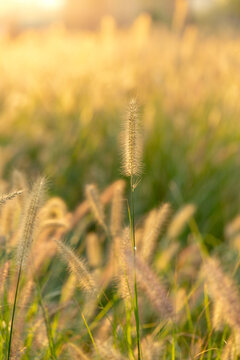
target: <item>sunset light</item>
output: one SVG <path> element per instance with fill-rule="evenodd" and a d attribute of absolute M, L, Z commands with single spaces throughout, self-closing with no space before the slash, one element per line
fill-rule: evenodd
<path fill-rule="evenodd" d="M 16 10 L 21 10 L 19 11 L 28 10 L 26 11 L 32 10 L 55 11 L 60 9 L 63 5 L 65 0 L 9 0 L 1 2 L 0 3 L 0 16 L 7 15 L 11 13 L 16 13 Z"/>
<path fill-rule="evenodd" d="M 240 30 L 240 0 L 0 0 L 0 360 L 240 360 Z"/>

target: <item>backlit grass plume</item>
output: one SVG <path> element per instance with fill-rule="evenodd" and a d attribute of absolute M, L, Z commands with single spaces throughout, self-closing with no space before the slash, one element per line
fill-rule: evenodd
<path fill-rule="evenodd" d="M 87 185 L 85 190 L 86 196 L 92 211 L 95 217 L 98 222 L 103 228 L 106 232 L 108 232 L 107 227 L 105 220 L 105 216 L 103 206 L 100 200 L 99 193 L 97 188 L 96 185 L 92 184 L 88 184 L 90 185 Z"/>
<path fill-rule="evenodd" d="M 171 208 L 169 203 L 165 203 L 158 209 L 153 209 L 149 214 L 145 222 L 143 237 L 141 253 L 142 256 L 145 261 L 149 261 L 151 258 L 155 249 L 157 240 L 162 231 L 164 226 L 168 219 L 171 212 Z"/>
<path fill-rule="evenodd" d="M 127 115 L 124 126 L 122 142 L 123 144 L 122 153 L 123 151 L 123 172 L 126 176 L 130 177 L 130 186 L 131 190 L 130 195 L 130 201 L 129 216 L 131 232 L 131 238 L 133 253 L 133 266 L 134 288 L 134 311 L 136 326 L 137 339 L 138 355 L 137 359 L 141 360 L 140 332 L 140 326 L 138 304 L 138 297 L 136 277 L 135 268 L 135 255 L 136 251 L 135 230 L 135 221 L 134 198 L 134 191 L 139 181 L 135 182 L 135 178 L 141 174 L 142 168 L 142 143 L 140 130 L 139 125 L 138 107 L 137 103 L 135 99 L 131 99 L 129 103 Z"/>
<path fill-rule="evenodd" d="M 123 193 L 125 185 L 125 184 L 120 183 L 114 190 L 112 202 L 111 213 L 111 223 L 110 227 L 112 236 L 114 237 L 119 235 L 122 229 L 123 206 Z"/>
<path fill-rule="evenodd" d="M 144 360 L 152 360 L 161 359 L 162 351 L 162 344 L 160 340 L 154 340 L 154 338 L 150 335 L 149 335 L 145 337 L 142 342 L 142 349 L 144 356 Z"/>
<path fill-rule="evenodd" d="M 191 204 L 186 204 L 188 205 L 183 206 L 176 214 L 169 225 L 167 233 L 168 238 L 173 239 L 174 239 L 178 236 L 179 236 L 184 227 L 192 217 L 195 213 L 196 209 L 195 205 Z"/>
<path fill-rule="evenodd" d="M 68 347 L 69 359 L 71 358 L 73 360 L 90 360 L 90 358 L 84 353 L 82 349 L 73 343 L 68 343 L 67 346 Z"/>
<path fill-rule="evenodd" d="M 58 248 L 61 255 L 66 262 L 67 262 L 69 270 L 75 275 L 78 281 L 78 285 L 83 289 L 88 292 L 92 292 L 96 291 L 97 287 L 93 278 L 93 277 L 88 270 L 86 266 L 85 261 L 76 256 L 76 255 L 73 250 L 62 242 L 61 241 L 57 241 Z"/>
<path fill-rule="evenodd" d="M 29 190 L 29 186 L 26 175 L 20 171 L 18 170 L 14 170 L 12 176 L 12 188 L 15 189 L 23 189 L 23 193 L 24 192 L 19 199 L 20 202 L 22 206 L 24 206 L 26 195 L 28 194 Z"/>
<path fill-rule="evenodd" d="M 221 356 L 221 360 L 234 360 L 239 359 L 240 351 L 240 333 L 235 333 L 230 336 L 223 349 Z"/>
<path fill-rule="evenodd" d="M 126 358 L 122 355 L 121 355 L 119 351 L 113 347 L 113 346 L 109 340 L 105 342 L 96 341 L 98 342 L 96 343 L 98 352 L 103 359 L 108 360 L 123 360 Z"/>
<path fill-rule="evenodd" d="M 171 319 L 173 316 L 173 305 L 169 297 L 166 289 L 164 285 L 157 276 L 151 269 L 147 264 L 138 257 L 137 256 L 135 260 L 136 275 L 138 287 L 142 289 L 142 290 L 146 295 L 156 311 L 165 319 Z M 134 266 L 129 255 L 127 255 L 129 262 L 130 266 Z"/>
<path fill-rule="evenodd" d="M 221 302 L 215 302 L 213 308 L 212 324 L 214 329 L 217 330 L 221 330 L 224 326 L 223 317 L 222 315 L 224 311 L 223 304 L 222 306 Z"/>
<path fill-rule="evenodd" d="M 134 273 L 131 268 L 129 263 L 128 256 L 132 260 L 130 261 L 133 262 L 132 254 L 131 249 L 131 237 L 130 230 L 127 226 L 123 231 L 121 236 L 122 237 L 118 238 L 119 244 L 119 249 L 116 260 L 118 260 L 118 286 L 119 292 L 122 298 L 128 300 L 130 300 L 133 296 L 133 291 L 134 287 L 133 283 L 134 279 L 133 275 Z"/>
<path fill-rule="evenodd" d="M 21 276 L 22 268 L 28 256 L 33 240 L 34 231 L 36 223 L 38 213 L 41 203 L 43 197 L 43 193 L 45 185 L 45 179 L 40 177 L 35 183 L 30 194 L 26 203 L 24 214 L 22 219 L 22 223 L 19 235 L 19 241 L 17 250 L 18 272 L 17 281 L 14 299 L 11 324 L 9 337 L 8 342 L 8 355 L 7 359 L 9 360 L 11 356 L 11 346 L 13 329 L 14 321 L 18 292 L 20 281 Z"/>
<path fill-rule="evenodd" d="M 23 190 L 19 190 L 17 191 L 16 191 L 6 194 L 1 195 L 0 198 L 0 206 L 4 204 L 9 200 L 10 200 L 23 193 Z"/>
<path fill-rule="evenodd" d="M 19 235 L 19 241 L 17 251 L 17 260 L 20 268 L 25 263 L 29 253 L 33 240 L 34 232 L 36 224 L 37 216 L 39 210 L 42 202 L 45 185 L 45 178 L 41 178 L 36 181 L 28 198 L 26 204 L 23 217 Z"/>
<path fill-rule="evenodd" d="M 225 234 L 227 238 L 231 238 L 235 236 L 235 235 L 239 233 L 240 229 L 240 215 L 237 215 L 225 228 Z"/>
<path fill-rule="evenodd" d="M 132 98 L 129 103 L 127 114 L 122 135 L 122 142 L 123 162 L 122 166 L 123 168 L 123 172 L 127 177 L 134 176 L 139 176 L 142 171 L 142 142 L 139 123 L 138 107 L 136 99 Z"/>
<path fill-rule="evenodd" d="M 238 291 L 236 286 L 233 280 L 223 272 L 223 271 L 218 260 L 214 258 L 210 258 L 204 263 L 202 271 L 208 290 L 215 304 L 224 311 L 221 312 L 221 320 L 228 324 L 234 331 L 240 332 L 240 301 Z M 217 323 L 220 324 L 219 313 Z M 216 326 L 216 318 L 214 321 Z"/>
<path fill-rule="evenodd" d="M 0 282 L 0 296 L 1 298 L 4 292 L 5 283 L 8 275 L 9 269 L 9 263 L 10 262 L 6 261 L 1 269 Z"/>
<path fill-rule="evenodd" d="M 96 268 L 100 266 L 102 261 L 102 255 L 100 241 L 96 233 L 92 232 L 88 234 L 86 238 L 86 248 L 88 263 L 90 267 Z"/>

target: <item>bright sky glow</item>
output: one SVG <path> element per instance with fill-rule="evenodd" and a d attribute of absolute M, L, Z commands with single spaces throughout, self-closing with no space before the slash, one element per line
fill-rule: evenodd
<path fill-rule="evenodd" d="M 201 13 L 207 11 L 212 8 L 216 5 L 223 5 L 227 3 L 229 1 L 227 0 L 189 0 L 190 7 L 197 12 Z"/>
<path fill-rule="evenodd" d="M 24 11 L 24 9 L 33 10 L 35 9 L 47 11 L 53 11 L 57 10 L 61 8 L 64 2 L 64 0 L 2 0 L 4 1 L 0 1 L 0 14 L 6 14 L 10 12 L 19 10 Z"/>

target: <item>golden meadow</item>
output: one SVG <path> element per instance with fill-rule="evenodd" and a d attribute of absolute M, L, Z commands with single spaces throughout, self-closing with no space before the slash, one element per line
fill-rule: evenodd
<path fill-rule="evenodd" d="M 118 29 L 112 18 L 104 18 L 98 31 L 69 32 L 59 25 L 41 32 L 27 31 L 14 38 L 2 37 L 0 41 L 0 124 L 1 165 L 0 270 L 0 359 L 222 359 L 238 359 L 240 351 L 239 258 L 240 243 L 239 196 L 239 92 L 240 74 L 239 37 L 231 32 L 210 35 L 194 26 L 185 26 L 175 19 L 171 29 L 153 25 L 148 15 L 142 15 L 128 28 Z M 128 146 L 120 143 L 123 119 L 127 122 L 141 120 L 142 137 L 142 171 L 131 185 L 122 172 L 121 152 Z M 127 160 L 134 158 L 135 142 L 130 138 Z M 139 110 L 131 107 L 136 96 Z M 135 137 L 135 127 L 129 127 Z"/>

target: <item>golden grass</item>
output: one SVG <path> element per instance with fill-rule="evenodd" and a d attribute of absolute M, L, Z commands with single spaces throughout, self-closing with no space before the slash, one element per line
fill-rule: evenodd
<path fill-rule="evenodd" d="M 188 216 L 183 216 L 184 221 L 179 221 L 180 214 L 186 212 L 186 205 L 179 210 L 168 225 L 167 219 L 171 206 L 167 203 L 151 211 L 145 222 L 140 221 L 135 230 L 140 230 L 144 224 L 140 248 L 134 260 L 132 253 L 130 228 L 121 231 L 123 219 L 117 222 L 119 235 L 111 238 L 106 234 L 87 231 L 74 250 L 60 240 L 64 236 L 73 232 L 77 234 L 79 225 L 90 219 L 92 224 L 93 219 L 88 217 L 91 207 L 86 208 L 83 216 L 82 210 L 87 203 L 80 204 L 75 211 L 69 213 L 63 200 L 58 198 L 51 198 L 40 205 L 42 182 L 38 180 L 26 200 L 26 209 L 22 208 L 23 214 L 27 211 L 31 224 L 26 240 L 32 238 L 31 267 L 22 276 L 18 306 L 21 312 L 17 309 L 12 342 L 12 356 L 26 357 L 28 352 L 39 354 L 44 349 L 48 354 L 52 346 L 59 359 L 69 358 L 71 350 L 76 358 L 93 359 L 97 357 L 122 359 L 128 357 L 133 359 L 136 353 L 136 332 L 133 318 L 134 298 L 134 268 L 139 292 L 139 314 L 141 321 L 141 356 L 154 360 L 158 356 L 172 353 L 172 333 L 186 329 L 191 332 L 191 324 L 195 326 L 199 336 L 202 340 L 201 345 L 192 338 L 191 351 L 200 354 L 206 350 L 204 323 L 200 322 L 202 307 L 201 298 L 204 291 L 199 281 L 199 257 L 203 264 L 202 274 L 214 306 L 205 309 L 207 322 L 215 331 L 225 333 L 227 323 L 232 331 L 230 335 L 225 334 L 226 345 L 221 347 L 220 358 L 233 358 L 239 351 L 239 319 L 240 313 L 237 288 L 231 276 L 226 275 L 222 270 L 219 261 L 212 257 L 202 257 L 197 246 L 191 243 L 183 249 L 176 238 L 186 223 L 186 218 L 193 217 L 193 206 L 189 207 Z M 57 269 L 61 263 L 56 255 L 55 241 L 57 240 L 58 250 L 70 269 L 70 275 L 65 274 L 63 279 L 58 283 L 61 287 L 59 300 L 48 301 L 48 310 L 38 297 L 33 279 L 45 277 L 50 270 L 51 261 Z M 2 261 L 1 290 L 1 301 L 13 302 L 15 281 L 8 276 L 9 265 L 13 260 Z M 98 201 L 105 204 L 112 218 L 112 196 L 108 196 L 109 192 L 113 195 L 118 193 L 121 187 L 121 200 L 123 196 L 123 183 L 116 182 L 98 196 Z M 68 341 L 64 334 L 64 329 L 79 321 L 83 314 L 87 328 L 83 324 L 69 337 L 71 345 L 67 346 Z M 171 262 L 176 264 L 177 273 L 167 275 L 169 281 L 167 286 L 165 269 L 171 270 Z M 38 300 L 45 309 L 47 317 L 43 320 L 38 308 Z M 184 354 L 189 353 L 181 339 L 175 338 Z M 37 212 L 40 230 L 33 232 Z M 94 340 L 94 345 L 81 339 L 80 333 L 85 339 L 87 335 Z M 59 228 L 58 219 L 69 225 Z M 194 282 L 191 286 L 183 284 L 187 279 Z M 40 226 L 53 220 L 50 227 Z M 57 342 L 58 334 L 63 336 L 63 341 Z M 112 257 L 112 240 L 116 256 Z M 107 246 L 108 256 L 101 250 Z M 154 246 L 149 240 L 154 234 Z M 12 212 L 19 211 L 18 208 L 11 207 Z M 214 352 L 212 342 L 208 350 Z M 127 343 L 119 334 L 125 334 Z M 147 245 L 151 247 L 146 257 Z M 70 243 L 76 236 L 69 236 Z M 127 209 L 123 202 L 123 213 Z M 86 264 L 85 249 L 89 265 Z M 162 251 L 153 251 L 160 247 Z M 32 332 L 37 334 L 33 339 Z M 192 263 L 185 260 L 191 258 Z M 77 222 L 75 216 L 80 216 Z M 23 224 L 26 220 L 23 215 Z M 5 319 L 1 326 L 6 323 Z"/>
<path fill-rule="evenodd" d="M 7 180 L 0 179 L 0 188 L 3 195 L 0 200 L 0 359 L 7 354 L 12 311 L 16 286 L 16 248 L 19 265 L 27 263 L 20 277 L 11 355 L 24 360 L 36 358 L 40 360 L 95 359 L 191 359 L 211 360 L 235 359 L 239 354 L 239 338 L 240 314 L 238 288 L 239 270 L 239 216 L 230 201 L 223 206 L 220 200 L 234 196 L 236 203 L 238 191 L 232 185 L 237 173 L 231 173 L 237 164 L 239 119 L 240 115 L 239 94 L 240 71 L 238 50 L 239 39 L 226 34 L 221 38 L 215 35 L 206 37 L 196 26 L 184 26 L 185 10 L 178 1 L 180 8 L 173 22 L 174 31 L 153 25 L 148 15 L 142 15 L 128 29 L 118 29 L 112 19 L 106 18 L 97 32 L 70 33 L 59 26 L 42 32 L 25 32 L 14 40 L 0 39 L 0 89 L 1 111 L 0 133 L 4 148 L 0 170 L 2 176 L 13 158 L 15 166 L 26 165 L 31 174 L 42 168 L 51 174 L 67 174 L 74 179 L 70 185 L 64 182 L 54 190 L 57 195 L 60 188 L 64 197 L 50 196 L 48 200 L 41 201 L 44 181 L 38 180 L 31 190 L 26 175 L 16 170 Z M 83 200 L 83 182 L 98 174 L 101 188 L 111 168 L 102 169 L 102 162 L 96 167 L 98 160 L 104 158 L 104 164 L 121 167 L 110 151 L 101 155 L 99 150 L 106 137 L 112 151 L 117 141 L 117 124 L 129 94 L 135 93 L 137 88 L 140 102 L 144 104 L 139 114 L 135 100 L 130 102 L 128 114 L 128 125 L 125 129 L 124 163 L 125 174 L 136 178 L 131 183 L 131 195 L 136 195 L 131 204 L 130 218 L 124 180 L 118 180 L 102 191 L 92 184 L 86 187 L 87 200 Z M 141 138 L 138 142 L 138 115 L 142 120 L 147 147 L 144 157 L 149 174 L 144 169 L 142 183 L 138 177 L 141 166 Z M 226 242 L 222 242 L 214 232 L 214 223 L 225 225 L 224 215 L 229 220 L 225 227 Z M 91 155 L 94 163 L 93 167 L 81 164 Z M 171 190 L 171 196 L 164 195 L 161 186 Z M 206 182 L 190 183 L 195 178 L 206 179 Z M 71 272 L 68 272 L 58 255 L 58 251 Z M 67 209 L 70 202 L 77 204 L 74 210 Z M 156 205 L 163 200 L 163 205 L 150 209 L 151 203 Z M 195 197 L 196 184 L 203 186 Z M 181 192 L 184 181 L 188 191 Z M 222 269 L 224 265 L 228 270 L 228 276 Z M 224 175 L 220 172 L 213 172 L 222 167 Z M 129 230 L 129 218 L 134 221 Z M 158 143 L 163 144 L 159 155 Z M 132 206 L 137 203 L 135 215 Z M 138 205 L 144 200 L 146 207 Z M 202 253 L 202 243 L 207 251 Z"/>

